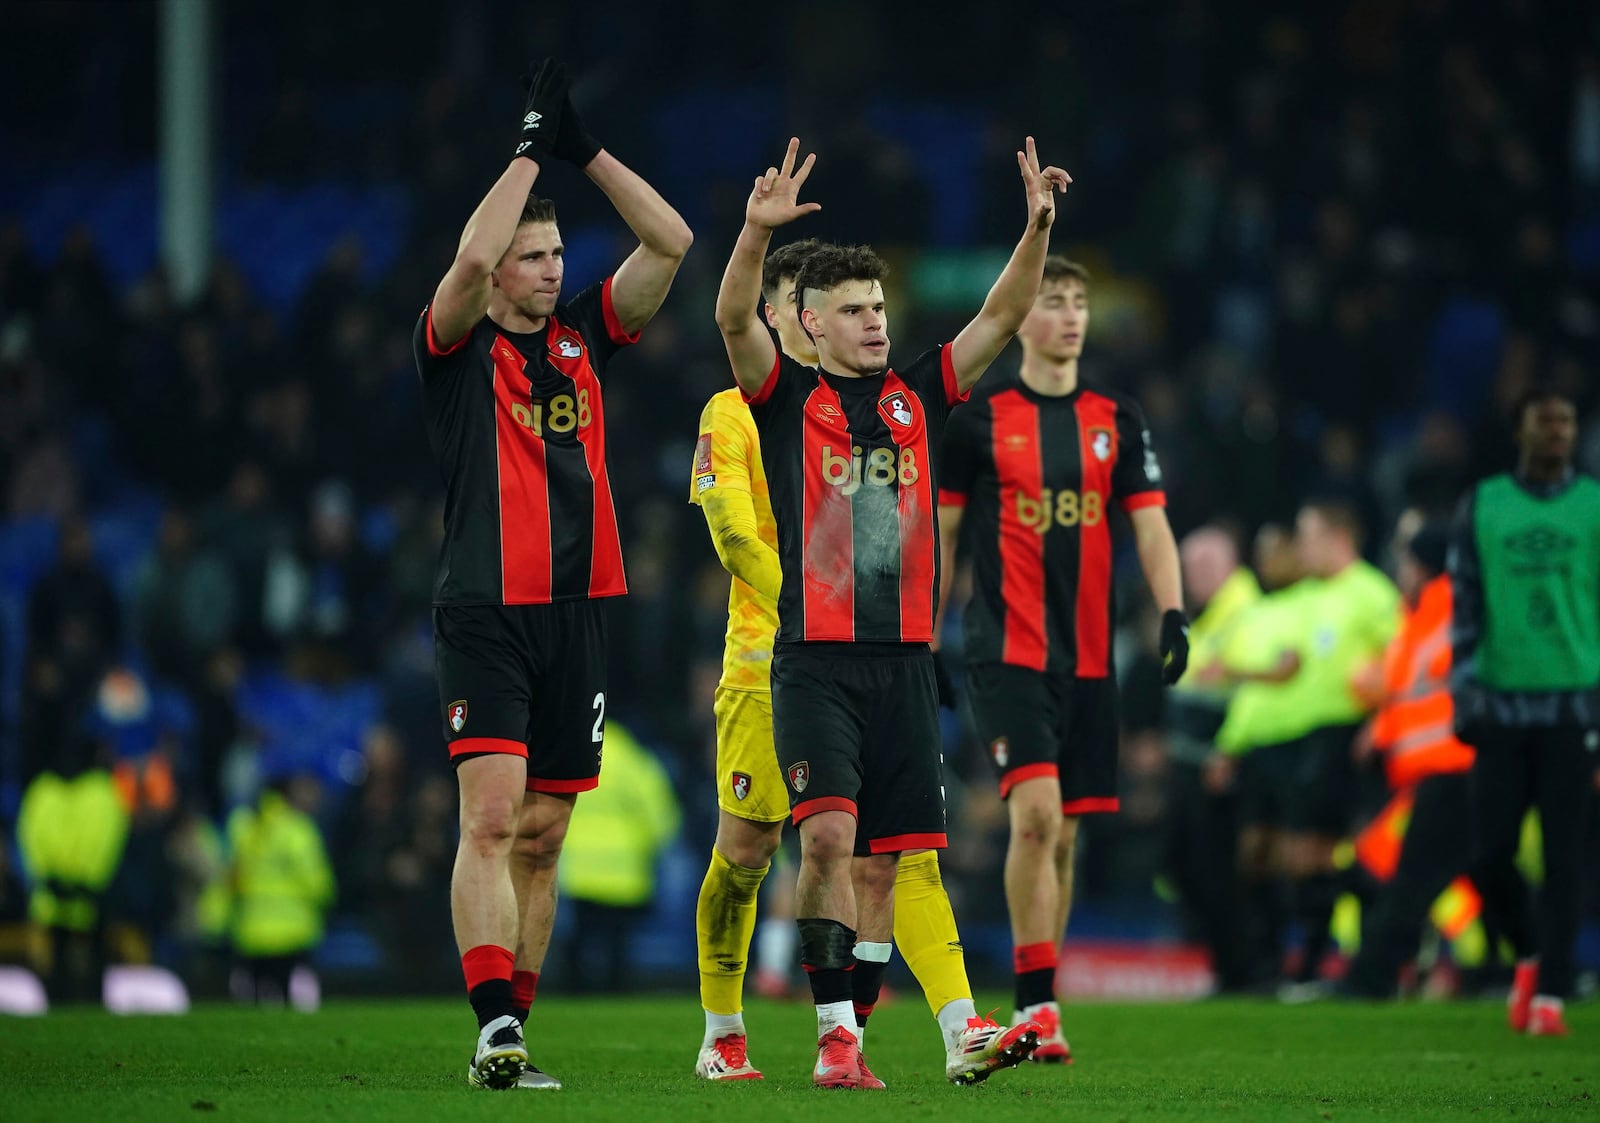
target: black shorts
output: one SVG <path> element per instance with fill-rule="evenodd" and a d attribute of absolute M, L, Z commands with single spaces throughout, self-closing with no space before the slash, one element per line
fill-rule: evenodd
<path fill-rule="evenodd" d="M 855 852 L 862 855 L 947 846 L 937 690 L 931 653 L 924 645 L 842 644 L 782 645 L 775 650 L 771 671 L 775 746 L 789 792 L 792 819 L 797 825 L 814 813 L 844 809 L 857 819 Z"/>
<path fill-rule="evenodd" d="M 1239 820 L 1242 825 L 1276 827 L 1292 831 L 1340 836 L 1349 831 L 1363 803 L 1360 781 L 1351 753 L 1351 745 L 1359 726 L 1322 727 L 1290 742 L 1257 748 L 1242 757 L 1237 779 Z"/>
<path fill-rule="evenodd" d="M 1239 758 L 1235 782 L 1237 815 L 1240 826 L 1282 828 L 1289 826 L 1290 816 L 1289 810 L 1295 788 L 1301 741 L 1291 742 L 1253 748 Z"/>
<path fill-rule="evenodd" d="M 527 790 L 557 793 L 585 792 L 598 786 L 605 719 L 606 625 L 602 601 L 573 600 L 543 605 L 434 607 L 435 664 L 445 737 L 453 763 L 492 752 L 527 757 Z"/>
<path fill-rule="evenodd" d="M 1296 742 L 1297 754 L 1287 808 L 1288 829 L 1341 838 L 1351 831 L 1362 803 L 1361 779 L 1352 756 L 1352 743 L 1359 729 L 1359 725 L 1340 725 L 1314 730 Z"/>
<path fill-rule="evenodd" d="M 1000 794 L 1004 799 L 1018 782 L 1051 775 L 1059 780 L 1063 815 L 1118 811 L 1117 773 L 1119 731 L 1117 686 L 1114 678 L 1076 678 L 1002 664 L 980 664 L 969 669 L 967 680 L 977 733 L 999 772 Z"/>

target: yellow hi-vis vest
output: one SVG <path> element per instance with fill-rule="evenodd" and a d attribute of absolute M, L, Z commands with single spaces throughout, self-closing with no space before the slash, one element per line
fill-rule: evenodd
<path fill-rule="evenodd" d="M 559 865 L 559 885 L 564 895 L 605 905 L 628 907 L 647 905 L 655 894 L 657 856 L 677 833 L 682 813 L 663 765 L 619 723 L 609 722 L 605 731 L 603 780 L 598 788 L 577 798 Z"/>
<path fill-rule="evenodd" d="M 30 917 L 38 924 L 81 931 L 92 931 L 99 919 L 99 900 L 121 865 L 130 822 L 112 777 L 105 769 L 90 769 L 69 780 L 51 771 L 40 774 L 28 785 L 19 810 L 17 833 L 23 869 L 34 886 L 30 899 Z"/>
<path fill-rule="evenodd" d="M 334 896 L 334 878 L 317 825 L 309 817 L 292 807 L 282 795 L 268 791 L 254 808 L 239 808 L 229 819 L 227 835 L 232 855 L 233 908 L 231 927 L 232 945 L 241 956 L 252 957 L 291 955 L 312 950 L 322 939 L 324 913 Z"/>

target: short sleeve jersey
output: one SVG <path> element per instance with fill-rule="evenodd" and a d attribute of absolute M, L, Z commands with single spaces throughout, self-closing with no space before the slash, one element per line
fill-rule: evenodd
<path fill-rule="evenodd" d="M 972 550 L 975 590 L 965 618 L 966 658 L 972 663 L 1000 663 L 1086 678 L 1104 678 L 1111 674 L 1112 542 L 1109 514 L 1113 501 L 1125 510 L 1165 504 L 1162 475 L 1142 413 L 1131 398 L 1085 386 L 1059 398 L 1042 395 L 1013 383 L 976 401 L 953 420 L 944 447 L 939 503 L 966 507 L 963 522 Z"/>
<path fill-rule="evenodd" d="M 949 343 L 921 355 L 905 369 L 862 378 L 843 377 L 799 364 L 780 354 L 760 391 L 749 400 L 768 476 L 783 576 L 779 605 L 778 642 L 926 643 L 931 640 L 939 570 L 936 452 L 942 441 L 951 408 L 966 397 L 957 387 Z"/>
<path fill-rule="evenodd" d="M 537 604 L 620 595 L 626 592 L 619 536 L 606 465 L 601 380 L 607 363 L 621 347 L 637 340 L 617 319 L 608 278 L 556 307 L 543 331 L 525 334 L 503 329 L 486 317 L 453 345 L 441 347 L 432 330 L 431 306 L 417 319 L 413 342 L 430 445 L 446 488 L 445 531 L 434 588 L 434 605 Z"/>
<path fill-rule="evenodd" d="M 762 459 L 759 439 L 751 412 L 736 388 L 714 394 L 702 412 L 691 480 L 691 503 L 700 504 L 705 494 L 717 489 L 744 491 L 751 496 L 759 539 L 776 551 L 778 547 L 778 534 Z M 777 604 L 737 577 L 733 577 L 729 598 L 729 611 L 721 685 L 728 690 L 770 690 L 770 661 L 778 623 Z"/>

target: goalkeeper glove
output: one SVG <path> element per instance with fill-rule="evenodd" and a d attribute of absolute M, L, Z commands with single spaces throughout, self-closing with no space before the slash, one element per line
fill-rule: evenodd
<path fill-rule="evenodd" d="M 561 127 L 562 110 L 566 101 L 568 81 L 564 67 L 557 61 L 546 58 L 534 65 L 524 80 L 527 95 L 519 140 L 513 157 L 525 157 L 540 163 L 547 162 L 554 150 Z"/>
<path fill-rule="evenodd" d="M 1175 684 L 1183 675 L 1188 666 L 1189 648 L 1189 622 L 1184 612 L 1177 609 L 1165 611 L 1162 618 L 1160 640 L 1163 669 L 1163 682 L 1169 686 Z"/>

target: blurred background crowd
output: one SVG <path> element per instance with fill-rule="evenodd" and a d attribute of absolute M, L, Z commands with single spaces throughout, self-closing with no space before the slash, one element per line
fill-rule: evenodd
<path fill-rule="evenodd" d="M 158 257 L 156 4 L 26 2 L 9 6 L 0 87 L 0 832 L 0 961 L 39 956 L 16 821 L 39 774 L 107 776 L 124 835 L 92 911 L 112 957 L 172 965 L 202 988 L 220 984 L 250 832 L 273 815 L 305 815 L 307 920 L 324 976 L 349 987 L 459 986 L 445 894 L 454 850 L 455 788 L 441 744 L 428 613 L 442 494 L 425 441 L 408 340 L 473 206 L 510 156 L 527 54 L 562 53 L 595 133 L 684 213 L 698 239 L 668 303 L 607 384 L 611 469 L 632 592 L 612 605 L 609 711 L 650 781 L 598 834 L 632 826 L 647 869 L 635 891 L 563 914 L 563 934 L 655 919 L 613 962 L 548 975 L 553 987 L 691 977 L 694 895 L 714 827 L 711 694 L 719 669 L 727 583 L 687 492 L 697 417 L 706 397 L 730 383 L 710 308 L 750 181 L 794 132 L 819 159 L 807 192 L 825 205 L 803 234 L 874 243 L 892 262 L 893 335 L 905 359 L 967 320 L 1023 218 L 1012 152 L 1027 132 L 1075 178 L 1053 240 L 1094 272 L 1086 377 L 1138 395 L 1161 457 L 1176 532 L 1220 522 L 1244 541 L 1318 495 L 1359 511 L 1374 563 L 1403 509 L 1446 515 L 1469 482 L 1513 463 L 1508 406 L 1535 382 L 1563 387 L 1581 409 L 1580 467 L 1600 471 L 1600 16 L 1582 6 L 1521 0 L 1306 3 L 1170 0 L 1067 7 L 996 0 L 954 32 L 919 5 L 819 3 L 770 13 L 720 0 L 582 7 L 465 0 L 443 7 L 242 0 L 216 6 L 216 258 L 199 295 L 184 299 Z M 1073 935 L 1179 940 L 1189 922 L 1171 890 L 1174 799 L 1148 604 L 1131 550 L 1119 553 L 1124 811 L 1086 824 Z M 984 756 L 955 715 L 946 724 L 954 841 L 945 868 L 977 976 L 1010 964 L 998 876 L 1006 824 Z M 560 168 L 547 177 L 568 246 L 568 293 L 605 276 L 631 244 L 598 191 Z M 1591 883 L 1586 962 L 1600 963 Z"/>

